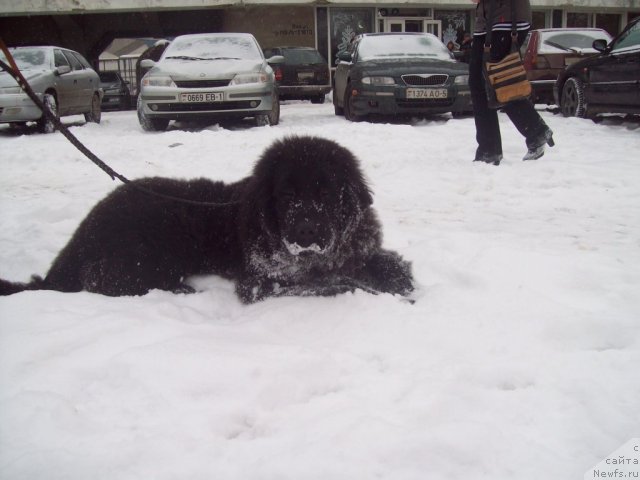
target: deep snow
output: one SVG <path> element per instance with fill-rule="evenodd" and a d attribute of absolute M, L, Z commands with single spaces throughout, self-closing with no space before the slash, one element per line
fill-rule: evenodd
<path fill-rule="evenodd" d="M 575 479 L 640 432 L 640 187 L 640 130 L 638 122 L 572 120 L 540 112 L 555 132 L 556 146 L 537 162 L 521 162 L 525 142 L 502 115 L 505 161 L 498 167 L 470 162 L 475 151 L 473 120 L 443 117 L 404 123 L 351 123 L 334 115 L 332 105 L 283 104 L 281 124 L 275 127 L 180 129 L 154 134 L 142 133 L 134 112 L 105 112 L 100 126 L 70 119 L 73 132 L 112 167 L 131 178 L 144 176 L 207 177 L 233 181 L 247 175 L 262 150 L 277 138 L 289 133 L 316 134 L 341 142 L 361 159 L 384 227 L 385 245 L 412 261 L 418 288 L 415 305 L 389 295 L 372 296 L 361 291 L 332 298 L 277 298 L 244 307 L 235 297 L 231 283 L 215 278 L 199 278 L 201 293 L 180 296 L 157 290 L 143 297 L 111 298 L 87 293 L 27 292 L 0 299 L 0 478 L 5 479 L 435 479 Z M 0 277 L 18 281 L 44 272 L 89 209 L 116 185 L 61 136 L 15 133 L 3 125 L 0 129 Z"/>

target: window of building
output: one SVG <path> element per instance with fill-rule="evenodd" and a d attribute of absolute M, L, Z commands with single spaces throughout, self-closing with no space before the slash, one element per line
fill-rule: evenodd
<path fill-rule="evenodd" d="M 546 22 L 546 12 L 542 11 L 533 11 L 532 14 L 532 29 L 542 29 L 547 27 Z"/>
<path fill-rule="evenodd" d="M 374 9 L 356 8 L 330 8 L 331 55 L 330 58 L 332 66 L 335 66 L 338 53 L 346 51 L 355 37 L 360 34 L 365 33 L 369 33 L 374 31 L 373 15 Z"/>
<path fill-rule="evenodd" d="M 585 28 L 592 27 L 591 18 L 591 14 L 582 12 L 567 12 L 567 20 L 566 27 L 573 28 Z"/>
<path fill-rule="evenodd" d="M 601 14 L 599 13 L 595 15 L 595 28 L 601 28 L 606 31 L 613 36 L 616 36 L 620 32 L 621 14 Z"/>

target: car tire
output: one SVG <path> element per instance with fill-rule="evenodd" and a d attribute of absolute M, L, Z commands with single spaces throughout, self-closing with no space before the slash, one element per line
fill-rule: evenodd
<path fill-rule="evenodd" d="M 333 91 L 332 100 L 334 107 L 334 112 L 336 116 L 344 116 L 344 109 L 337 104 L 337 93 L 335 89 L 335 87 L 333 87 Z"/>
<path fill-rule="evenodd" d="M 568 117 L 575 117 L 586 118 L 586 108 L 584 96 L 584 87 L 582 81 L 576 77 L 571 77 L 566 80 L 562 90 L 561 105 L 560 105 L 563 116 Z"/>
<path fill-rule="evenodd" d="M 280 116 L 280 106 L 278 94 L 274 92 L 272 96 L 272 107 L 271 111 L 267 114 L 260 114 L 255 117 L 256 126 L 273 126 L 278 125 Z"/>
<path fill-rule="evenodd" d="M 144 131 L 152 132 L 155 131 L 165 131 L 169 123 L 169 119 L 159 118 L 151 118 L 144 114 L 142 105 L 140 97 L 138 97 L 137 108 L 137 114 L 139 122 Z"/>
<path fill-rule="evenodd" d="M 94 123 L 99 124 L 101 120 L 101 102 L 99 94 L 93 94 L 91 105 L 91 110 L 84 114 L 86 122 L 90 122 Z"/>
<path fill-rule="evenodd" d="M 37 122 L 37 127 L 39 132 L 44 133 L 53 133 L 56 129 L 55 123 L 51 120 L 43 113 L 41 117 Z M 51 93 L 45 93 L 43 97 L 43 103 L 58 119 L 57 102 L 55 95 Z"/>
<path fill-rule="evenodd" d="M 351 84 L 348 84 L 345 92 L 344 99 L 344 115 L 346 119 L 352 122 L 358 122 L 362 120 L 364 116 L 354 114 L 352 106 L 352 93 L 351 95 L 352 89 Z"/>

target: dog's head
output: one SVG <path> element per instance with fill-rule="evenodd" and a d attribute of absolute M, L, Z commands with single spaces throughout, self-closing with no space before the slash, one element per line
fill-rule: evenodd
<path fill-rule="evenodd" d="M 350 151 L 334 142 L 323 138 L 306 136 L 292 136 L 277 141 L 268 148 L 256 164 L 250 183 L 251 207 L 260 218 L 263 228 L 272 240 L 271 244 L 277 244 L 292 256 L 326 255 L 336 250 L 346 239 L 356 227 L 364 212 L 373 202 L 371 193 L 365 181 L 357 160 Z"/>

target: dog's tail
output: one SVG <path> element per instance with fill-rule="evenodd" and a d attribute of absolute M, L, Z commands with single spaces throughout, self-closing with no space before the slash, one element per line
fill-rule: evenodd
<path fill-rule="evenodd" d="M 45 289 L 44 281 L 41 277 L 37 276 L 33 276 L 29 283 L 23 283 L 11 282 L 1 279 L 0 280 L 0 296 L 5 296 L 10 295 L 24 291 L 29 290 L 40 290 Z"/>

